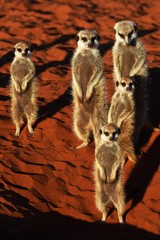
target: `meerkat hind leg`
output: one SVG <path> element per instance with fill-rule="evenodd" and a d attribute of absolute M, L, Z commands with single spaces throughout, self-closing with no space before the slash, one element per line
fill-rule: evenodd
<path fill-rule="evenodd" d="M 118 211 L 118 217 L 119 223 L 124 223 L 123 217 L 122 213 Z"/>
<path fill-rule="evenodd" d="M 130 153 L 129 155 L 128 153 L 128 160 L 134 163 L 137 163 L 138 159 L 136 155 L 134 153 Z"/>
<path fill-rule="evenodd" d="M 107 212 L 106 211 L 102 213 L 102 220 L 100 221 L 105 222 L 107 218 Z"/>
<path fill-rule="evenodd" d="M 34 135 L 35 134 L 33 130 L 32 125 L 31 117 L 27 114 L 26 113 L 27 120 L 28 132 L 32 135 Z"/>
<path fill-rule="evenodd" d="M 74 148 L 79 149 L 80 149 L 88 145 L 89 143 L 89 141 L 84 141 L 83 143 L 76 147 Z"/>
<path fill-rule="evenodd" d="M 28 126 L 28 130 L 31 135 L 34 135 L 35 134 L 32 127 L 31 123 L 28 121 L 27 126 Z"/>
<path fill-rule="evenodd" d="M 20 134 L 20 123 L 18 122 L 14 125 L 16 125 L 16 130 L 15 135 L 17 138 Z"/>

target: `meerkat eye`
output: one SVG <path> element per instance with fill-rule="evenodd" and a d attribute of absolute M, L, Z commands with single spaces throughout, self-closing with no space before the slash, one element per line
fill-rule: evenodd
<path fill-rule="evenodd" d="M 120 84 L 124 87 L 126 86 L 126 83 L 124 82 Z"/>
<path fill-rule="evenodd" d="M 133 29 L 128 35 L 129 38 L 131 38 L 132 33 L 133 35 Z"/>
<path fill-rule="evenodd" d="M 19 51 L 17 52 L 22 52 L 22 49 L 20 48 L 16 49 Z"/>
<path fill-rule="evenodd" d="M 91 40 L 93 43 L 96 39 L 96 37 L 92 37 Z"/>
<path fill-rule="evenodd" d="M 124 39 L 125 39 L 124 35 L 119 33 L 119 36 Z"/>
<path fill-rule="evenodd" d="M 82 40 L 85 42 L 87 42 L 87 38 L 86 37 L 82 37 Z"/>
<path fill-rule="evenodd" d="M 117 134 L 116 130 L 115 132 L 112 133 L 113 136 L 116 136 Z"/>
<path fill-rule="evenodd" d="M 109 132 L 105 132 L 103 133 L 107 136 L 109 136 Z"/>
<path fill-rule="evenodd" d="M 26 48 L 25 51 L 25 53 L 28 53 L 29 49 L 30 48 Z"/>

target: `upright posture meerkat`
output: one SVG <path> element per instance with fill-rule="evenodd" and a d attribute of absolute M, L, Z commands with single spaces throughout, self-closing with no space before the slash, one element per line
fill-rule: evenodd
<path fill-rule="evenodd" d="M 120 147 L 119 148 L 118 140 L 120 132 L 116 125 L 111 123 L 106 125 L 101 128 L 99 134 L 95 150 L 95 188 L 96 186 L 95 193 L 96 205 L 98 209 L 102 212 L 102 221 L 106 220 L 109 209 L 114 206 L 117 209 L 119 222 L 123 224 L 123 215 L 125 204 L 125 198 L 122 173 L 123 173 L 124 157 Z"/>
<path fill-rule="evenodd" d="M 99 34 L 94 30 L 88 30 L 90 29 L 80 31 L 77 35 L 77 42 L 78 46 L 73 56 L 72 61 L 72 80 L 73 102 L 74 106 L 73 117 L 74 131 L 78 137 L 78 138 L 84 142 L 76 148 L 81 148 L 85 146 L 90 142 L 91 132 L 96 131 L 94 127 L 99 121 L 100 117 L 100 112 L 103 112 L 103 117 L 106 111 L 106 122 L 107 120 L 107 111 L 104 106 L 106 102 L 105 89 L 105 79 L 103 75 L 103 63 L 98 49 L 99 41 Z"/>
<path fill-rule="evenodd" d="M 115 35 L 116 40 L 112 50 L 113 55 L 114 75 L 114 82 L 119 81 L 121 77 L 134 77 L 136 82 L 135 100 L 137 104 L 137 109 L 139 113 L 138 117 L 142 124 L 139 128 L 140 131 L 146 120 L 146 111 L 147 107 L 146 90 L 147 78 L 148 74 L 146 60 L 146 52 L 143 45 L 139 40 L 137 36 L 137 25 L 132 21 L 127 20 L 121 21 L 116 23 L 114 27 Z"/>
<path fill-rule="evenodd" d="M 137 137 L 137 130 L 139 134 L 139 126 L 141 126 L 141 122 L 138 122 L 136 119 L 137 113 L 136 108 L 135 99 L 134 101 L 135 86 L 134 79 L 132 78 L 127 77 L 123 77 L 118 81 L 116 81 L 116 90 L 111 100 L 111 104 L 108 115 L 108 123 L 113 123 L 122 130 L 119 139 L 120 146 L 121 146 L 126 155 L 131 161 L 136 162 L 137 158 L 135 152 L 135 148 L 137 144 L 135 141 L 136 141 Z"/>
<path fill-rule="evenodd" d="M 143 45 L 139 40 L 137 36 L 137 27 L 135 23 L 133 21 L 125 20 L 126 21 L 121 21 L 116 23 L 114 27 L 115 35 L 116 40 L 112 50 L 113 54 L 114 74 L 114 80 L 116 81 L 120 79 L 122 77 L 142 77 L 140 78 L 145 84 L 148 74 L 147 70 L 146 57 L 146 52 Z"/>
<path fill-rule="evenodd" d="M 30 55 L 32 51 L 32 47 L 27 43 L 24 41 L 22 41 L 17 43 L 14 47 L 15 56 L 13 62 L 12 62 L 10 71 L 11 75 L 11 107 L 12 117 L 13 121 L 16 126 L 16 129 L 15 136 L 19 136 L 20 134 L 20 130 L 21 122 L 23 122 L 24 116 L 27 120 L 28 130 L 30 134 L 34 134 L 32 126 L 35 120 L 37 115 L 36 94 L 36 89 L 34 77 L 35 75 L 35 68 L 33 63 L 31 59 L 30 60 Z"/>

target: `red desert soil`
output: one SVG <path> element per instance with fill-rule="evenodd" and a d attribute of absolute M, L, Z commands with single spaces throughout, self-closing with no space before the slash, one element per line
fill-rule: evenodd
<path fill-rule="evenodd" d="M 109 102 L 113 93 L 112 69 L 113 69 L 111 49 L 114 42 L 114 34 L 112 30 L 115 22 L 126 19 L 134 20 L 138 25 L 140 38 L 146 48 L 149 71 L 148 90 L 150 113 L 151 120 L 156 127 L 160 124 L 160 68 L 160 11 L 160 0 L 130 0 L 126 1 L 110 0 L 78 0 L 55 0 L 51 1 L 35 0 L 16 0 L 12 1 L 6 0 L 0 0 L 0 111 L 0 144 L 1 148 L 0 159 L 0 240 L 13 239 L 27 240 L 54 239 L 58 235 L 59 239 L 87 239 L 150 240 L 159 239 L 160 225 L 160 133 L 143 131 L 141 135 L 141 149 L 143 153 L 136 165 L 128 161 L 124 168 L 125 187 L 127 198 L 125 217 L 126 224 L 122 225 L 118 224 L 117 213 L 113 211 L 104 224 L 100 223 L 101 213 L 95 208 L 93 171 L 94 155 L 94 142 L 89 146 L 79 150 L 72 150 L 68 147 L 81 143 L 72 132 L 72 112 L 73 108 L 71 94 L 71 68 L 70 63 L 76 45 L 75 36 L 78 31 L 84 28 L 93 28 L 98 31 L 101 37 L 100 48 L 105 65 L 105 73 Z M 33 44 L 34 48 L 32 59 L 35 63 L 37 71 L 39 116 L 34 126 L 36 132 L 33 137 L 29 136 L 25 125 L 19 138 L 14 137 L 15 127 L 11 120 L 9 89 L 9 70 L 13 56 L 12 47 L 20 40 L 26 40 Z"/>

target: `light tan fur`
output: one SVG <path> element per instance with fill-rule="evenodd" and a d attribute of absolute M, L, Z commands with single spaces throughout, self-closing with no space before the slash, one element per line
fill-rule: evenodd
<path fill-rule="evenodd" d="M 87 29 L 80 31 L 77 35 L 77 42 L 78 46 L 73 56 L 72 61 L 72 82 L 73 104 L 74 105 L 73 118 L 74 132 L 81 141 L 82 139 L 82 144 L 75 148 L 81 148 L 89 144 L 91 137 L 92 133 L 95 133 L 96 129 L 94 126 L 99 123 L 99 119 L 104 118 L 104 115 L 106 115 L 106 122 L 107 120 L 107 111 L 105 107 L 106 101 L 105 79 L 103 75 L 103 63 L 98 48 L 99 41 L 99 37 L 96 31 Z M 99 115 L 100 109 L 103 111 L 103 114 Z"/>
<path fill-rule="evenodd" d="M 113 123 L 122 130 L 119 139 L 119 143 L 122 149 L 126 155 L 129 159 L 130 160 L 134 162 L 137 162 L 137 157 L 135 153 L 135 147 L 137 146 L 137 142 L 134 142 L 138 139 L 137 135 L 139 132 L 139 126 L 141 125 L 141 121 L 136 121 L 141 119 L 136 119 L 137 114 L 135 101 L 134 97 L 135 91 L 135 82 L 133 78 L 122 77 L 119 81 L 116 81 L 116 87 L 114 95 L 112 97 L 111 104 L 108 115 L 108 123 Z M 137 134 L 137 130 L 138 128 L 138 132 Z"/>
<path fill-rule="evenodd" d="M 95 184 L 95 194 L 96 206 L 102 213 L 102 221 L 105 221 L 107 217 L 109 209 L 114 206 L 117 209 L 119 222 L 123 224 L 123 216 L 125 205 L 125 198 L 123 182 L 123 176 L 122 178 L 123 173 L 124 157 L 120 147 L 118 143 L 119 133 L 119 128 L 111 123 L 106 125 L 101 128 L 97 137 L 95 152 L 95 162 L 94 166 Z"/>
<path fill-rule="evenodd" d="M 30 134 L 34 134 L 34 132 L 32 126 L 37 116 L 36 92 L 36 85 L 34 77 L 35 77 L 35 68 L 30 56 L 32 49 L 32 48 L 29 44 L 24 41 L 22 41 L 17 43 L 14 47 L 15 56 L 11 65 L 10 71 L 11 77 L 11 93 L 10 91 L 11 99 L 11 106 L 12 118 L 16 128 L 15 136 L 19 136 L 20 132 L 21 124 L 25 117 L 27 120 L 28 130 Z"/>

